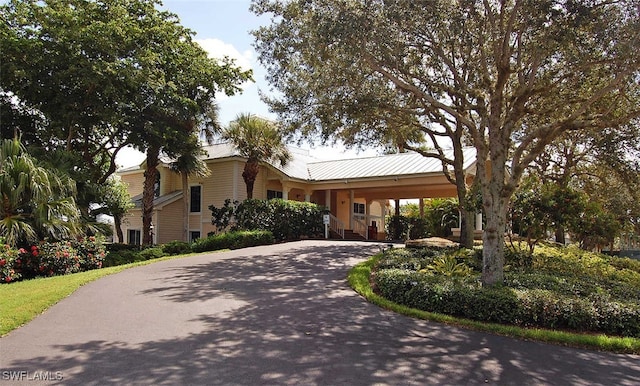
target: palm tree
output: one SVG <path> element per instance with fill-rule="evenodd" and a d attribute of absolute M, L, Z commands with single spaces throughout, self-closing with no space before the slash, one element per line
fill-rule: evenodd
<path fill-rule="evenodd" d="M 248 158 L 242 175 L 246 185 L 247 197 L 249 199 L 253 198 L 253 189 L 255 181 L 259 172 L 260 163 L 280 161 L 281 165 L 285 165 L 290 160 L 291 155 L 283 141 L 282 135 L 277 126 L 272 122 L 254 115 L 245 113 L 237 116 L 235 120 L 231 122 L 228 128 L 223 132 L 222 137 L 235 145 L 242 156 Z"/>
<path fill-rule="evenodd" d="M 78 232 L 79 212 L 74 200 L 75 188 L 75 182 L 67 176 L 55 171 L 50 171 L 38 165 L 35 159 L 28 154 L 18 138 L 3 140 L 0 149 L 0 195 L 1 200 L 0 211 L 0 237 L 4 237 L 7 243 L 14 247 L 47 238 L 62 239 L 70 237 Z"/>
<path fill-rule="evenodd" d="M 170 168 L 181 175 L 183 196 L 183 241 L 188 241 L 190 197 L 188 180 L 190 176 L 199 177 L 205 177 L 209 175 L 210 171 L 206 164 L 201 158 L 204 152 L 196 136 L 192 136 L 189 141 L 185 144 L 182 152 L 175 161 L 170 164 Z"/>

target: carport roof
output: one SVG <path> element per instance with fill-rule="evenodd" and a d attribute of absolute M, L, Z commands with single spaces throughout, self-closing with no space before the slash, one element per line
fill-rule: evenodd
<path fill-rule="evenodd" d="M 399 176 L 433 174 L 431 173 L 442 173 L 443 168 L 441 161 L 435 158 L 426 157 L 420 154 L 412 152 L 372 157 L 314 162 L 308 164 L 309 179 L 313 181 L 322 181 L 354 179 Z M 468 148 L 463 151 L 465 162 L 463 166 L 465 170 L 472 166 L 476 159 L 476 152 L 474 148 Z M 449 158 L 453 154 L 445 154 Z"/>

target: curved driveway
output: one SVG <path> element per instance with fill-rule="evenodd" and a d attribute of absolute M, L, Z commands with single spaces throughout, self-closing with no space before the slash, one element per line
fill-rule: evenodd
<path fill-rule="evenodd" d="M 579 350 L 485 334 L 397 315 L 369 304 L 348 287 L 345 277 L 350 267 L 379 250 L 379 244 L 349 242 L 303 241 L 272 246 L 201 255 L 156 263 L 127 270 L 86 285 L 30 323 L 0 339 L 0 386 L 13 383 L 7 379 L 21 379 L 26 384 L 51 383 L 89 385 L 119 384 L 286 385 L 405 385 L 409 384 L 590 385 L 640 385 L 640 357 Z"/>

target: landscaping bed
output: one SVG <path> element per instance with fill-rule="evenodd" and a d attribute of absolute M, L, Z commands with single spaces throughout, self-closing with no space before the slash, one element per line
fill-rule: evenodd
<path fill-rule="evenodd" d="M 516 248 L 507 253 L 504 285 L 493 288 L 483 288 L 480 283 L 481 249 L 467 250 L 454 247 L 432 247 L 427 248 L 393 249 L 385 252 L 372 270 L 371 285 L 377 294 L 396 303 L 421 310 L 484 322 L 589 333 L 598 333 L 626 337 L 640 337 L 640 262 L 626 258 L 619 258 L 586 252 L 576 248 L 538 247 L 532 255 Z"/>

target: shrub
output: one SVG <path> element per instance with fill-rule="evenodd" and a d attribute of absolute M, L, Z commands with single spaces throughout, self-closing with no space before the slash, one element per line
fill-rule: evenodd
<path fill-rule="evenodd" d="M 150 247 L 152 248 L 147 248 L 141 251 L 137 254 L 140 260 L 148 260 L 160 258 L 166 256 L 164 252 L 162 247 Z"/>
<path fill-rule="evenodd" d="M 379 262 L 371 277 L 374 290 L 384 297 L 397 303 L 423 310 L 483 321 L 557 329 L 569 329 L 635 337 L 640 337 L 640 280 L 633 263 L 617 262 L 612 265 L 606 256 L 586 252 L 573 248 L 562 249 L 545 247 L 533 259 L 536 271 L 523 269 L 507 272 L 503 286 L 492 288 L 483 288 L 479 282 L 479 274 L 470 272 L 455 279 L 442 274 L 455 271 L 457 265 L 469 259 L 476 260 L 477 250 L 462 250 L 451 253 L 413 250 L 403 251 L 399 249 L 386 252 Z"/>
<path fill-rule="evenodd" d="M 225 230 L 233 217 L 235 221 L 230 231 L 249 230 L 259 230 L 270 231 L 278 241 L 299 239 L 303 237 L 319 237 L 323 235 L 324 227 L 322 221 L 323 207 L 312 203 L 291 201 L 279 199 L 266 200 L 248 199 L 240 203 L 226 200 L 223 208 L 209 207 L 212 212 L 212 224 L 216 225 L 218 230 Z"/>
<path fill-rule="evenodd" d="M 2 243 L 0 246 L 0 283 L 8 283 L 16 281 L 20 279 L 21 275 L 19 271 L 16 266 L 16 262 L 20 263 L 20 252 L 17 250 L 12 248 L 7 244 Z"/>
<path fill-rule="evenodd" d="M 105 259 L 103 263 L 103 267 L 109 267 L 127 264 L 139 261 L 145 260 L 139 256 L 139 250 L 123 249 L 116 252 L 110 252 Z"/>
<path fill-rule="evenodd" d="M 77 252 L 80 259 L 80 270 L 84 271 L 101 268 L 107 253 L 102 239 L 91 236 L 88 237 L 78 238 L 70 243 Z"/>
<path fill-rule="evenodd" d="M 213 251 L 223 249 L 236 249 L 253 246 L 272 244 L 274 243 L 274 238 L 272 233 L 267 231 L 235 231 L 210 236 L 196 240 L 191 247 L 194 252 L 202 252 Z"/>
<path fill-rule="evenodd" d="M 165 254 L 172 255 L 177 255 L 186 254 L 191 252 L 191 247 L 189 243 L 182 241 L 172 241 L 163 245 L 162 244 L 162 249 Z"/>
<path fill-rule="evenodd" d="M 71 242 L 43 242 L 36 246 L 31 246 L 30 253 L 21 254 L 21 272 L 24 278 L 31 278 L 39 276 L 52 276 L 80 272 L 80 257 Z"/>

